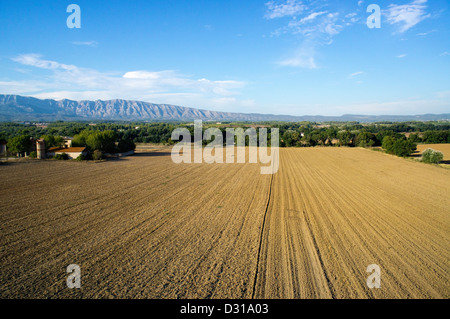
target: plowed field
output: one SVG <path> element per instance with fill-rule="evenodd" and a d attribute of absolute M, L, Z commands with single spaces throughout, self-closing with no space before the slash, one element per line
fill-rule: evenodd
<path fill-rule="evenodd" d="M 132 157 L 98 163 L 51 161 L 33 161 L 0 165 L 0 298 L 316 298 L 450 298 L 450 208 L 450 171 L 436 166 L 426 165 L 363 149 L 329 148 L 306 149 L 280 149 L 280 169 L 276 175 L 261 175 L 259 164 L 173 164 L 168 151 L 142 153 Z M 68 289 L 66 268 L 70 263 L 81 266 L 81 289 Z M 369 289 L 366 284 L 369 264 L 378 264 L 381 270 L 381 288 Z"/>

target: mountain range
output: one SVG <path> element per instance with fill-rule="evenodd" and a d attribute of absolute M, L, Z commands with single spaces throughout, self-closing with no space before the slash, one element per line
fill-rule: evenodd
<path fill-rule="evenodd" d="M 383 121 L 423 121 L 450 120 L 450 114 L 398 115 L 359 115 L 325 116 L 298 116 L 248 113 L 239 113 L 212 111 L 165 104 L 155 104 L 141 101 L 114 99 L 105 101 L 101 100 L 91 101 L 87 100 L 79 101 L 67 100 L 40 99 L 25 96 L 0 94 L 0 121 L 53 121 L 57 120 L 72 121 L 118 120 L 125 121 L 191 121 L 196 119 L 206 121 L 311 121 L 315 122 L 338 121 L 376 122 Z"/>

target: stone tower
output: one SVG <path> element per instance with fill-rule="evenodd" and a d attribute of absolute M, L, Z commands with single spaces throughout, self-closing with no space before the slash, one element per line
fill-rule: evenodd
<path fill-rule="evenodd" d="M 40 159 L 45 159 L 46 157 L 45 143 L 44 139 L 38 139 L 36 142 L 36 146 L 37 158 Z"/>

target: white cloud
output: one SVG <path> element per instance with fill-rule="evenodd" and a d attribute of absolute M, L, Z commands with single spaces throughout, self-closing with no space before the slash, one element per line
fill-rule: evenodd
<path fill-rule="evenodd" d="M 437 30 L 432 30 L 428 32 L 422 32 L 417 34 L 417 36 L 426 36 L 432 33 L 437 32 Z"/>
<path fill-rule="evenodd" d="M 313 12 L 303 18 L 299 20 L 293 19 L 284 29 L 284 33 L 289 32 L 295 35 L 300 34 L 308 38 L 313 39 L 322 40 L 323 42 L 327 42 L 332 38 L 330 37 L 339 34 L 343 28 L 343 26 L 339 20 L 338 22 L 339 13 L 329 13 L 325 11 L 321 11 L 319 12 Z"/>
<path fill-rule="evenodd" d="M 93 40 L 94 41 L 85 41 L 83 42 L 79 41 L 75 41 L 71 43 L 75 45 L 85 46 L 96 47 L 98 46 L 98 42 Z"/>
<path fill-rule="evenodd" d="M 37 54 L 24 54 L 16 57 L 12 59 L 12 60 L 21 64 L 41 68 L 52 70 L 60 69 L 67 70 L 72 70 L 76 69 L 76 67 L 72 65 L 67 65 L 52 61 L 41 59 L 41 55 Z"/>
<path fill-rule="evenodd" d="M 358 6 L 361 6 L 362 5 L 364 1 L 363 0 L 359 0 L 361 1 L 358 1 Z"/>
<path fill-rule="evenodd" d="M 432 15 L 426 13 L 427 5 L 426 7 L 427 0 L 415 0 L 408 4 L 402 5 L 390 4 L 388 8 L 385 13 L 388 23 L 393 24 L 391 25 L 397 24 L 401 25 L 398 32 L 402 33 L 408 30 L 427 18 L 428 18 Z"/>
<path fill-rule="evenodd" d="M 0 91 L 15 94 L 31 95 L 41 98 L 50 98 L 59 99 L 66 98 L 78 100 L 83 99 L 110 99 L 119 98 L 161 103 L 169 103 L 197 107 L 201 106 L 206 108 L 213 109 L 218 105 L 225 107 L 236 107 L 245 103 L 237 98 L 246 83 L 241 81 L 227 80 L 220 80 L 216 81 L 203 78 L 195 79 L 172 70 L 166 70 L 154 72 L 143 70 L 130 71 L 125 73 L 113 72 L 103 72 L 43 59 L 41 55 L 33 54 L 24 54 L 13 58 L 12 60 L 21 64 L 34 67 L 40 70 L 39 75 L 40 81 L 0 81 Z"/>
<path fill-rule="evenodd" d="M 150 79 L 154 80 L 159 78 L 161 77 L 163 72 L 159 72 L 139 71 L 129 71 L 131 72 L 126 72 L 123 76 L 123 78 L 128 79 L 141 79 L 139 80 L 146 79 Z"/>
<path fill-rule="evenodd" d="M 406 54 L 401 54 L 395 57 L 399 58 L 403 58 L 407 56 Z"/>
<path fill-rule="evenodd" d="M 265 16 L 267 19 L 271 19 L 280 18 L 288 16 L 293 16 L 303 12 L 307 8 L 301 1 L 295 0 L 287 0 L 277 4 L 275 1 L 270 1 L 265 4 L 267 8 L 267 12 Z"/>
<path fill-rule="evenodd" d="M 356 77 L 365 73 L 361 71 L 357 72 L 356 72 L 352 74 L 351 73 L 349 77 L 352 78 Z"/>
<path fill-rule="evenodd" d="M 289 0 L 291 1 L 277 2 L 272 1 L 265 3 L 268 10 L 265 16 L 268 19 L 272 19 L 284 17 L 288 18 L 286 24 L 271 32 L 271 37 L 288 36 L 294 36 L 296 42 L 302 41 L 297 50 L 296 48 L 275 63 L 284 66 L 306 68 L 312 69 L 317 68 L 317 62 L 316 53 L 321 46 L 332 45 L 334 37 L 343 31 L 345 27 L 350 26 L 359 21 L 356 11 L 342 15 L 341 8 L 334 10 L 327 2 L 311 0 L 307 1 Z"/>
<path fill-rule="evenodd" d="M 449 56 L 450 54 L 450 53 L 446 51 L 446 52 L 441 53 L 440 56 Z"/>
<path fill-rule="evenodd" d="M 306 17 L 301 19 L 300 22 L 301 24 L 305 24 L 304 23 L 314 20 L 317 17 L 326 13 L 328 13 L 325 11 L 321 11 L 323 12 L 314 12 L 309 15 Z"/>

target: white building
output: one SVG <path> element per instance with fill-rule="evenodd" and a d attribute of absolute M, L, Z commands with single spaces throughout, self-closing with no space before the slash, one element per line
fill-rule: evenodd
<path fill-rule="evenodd" d="M 66 148 L 62 147 L 57 148 L 53 147 L 54 148 L 50 148 L 47 152 L 47 156 L 49 157 L 53 157 L 57 154 L 62 154 L 64 153 L 68 155 L 69 159 L 75 159 L 80 155 L 86 156 L 87 154 L 87 149 L 84 147 L 70 147 Z"/>

